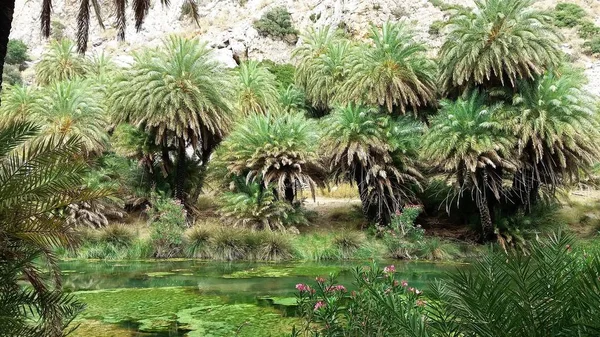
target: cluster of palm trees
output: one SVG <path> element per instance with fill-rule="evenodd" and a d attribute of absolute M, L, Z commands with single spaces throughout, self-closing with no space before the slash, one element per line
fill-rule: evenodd
<path fill-rule="evenodd" d="M 556 189 L 576 180 L 597 162 L 600 155 L 596 101 L 581 89 L 586 77 L 567 63 L 558 46 L 560 38 L 547 15 L 530 7 L 530 0 L 488 0 L 478 2 L 475 11 L 456 11 L 446 23 L 447 38 L 435 59 L 428 56 L 426 45 L 416 40 L 404 23 L 390 23 L 371 28 L 368 40 L 356 42 L 331 26 L 308 30 L 293 55 L 297 66 L 293 86 L 282 87 L 268 68 L 251 60 L 230 71 L 213 59 L 210 48 L 194 39 L 167 37 L 162 47 L 138 52 L 131 67 L 117 68 L 106 56 L 83 57 L 76 54 L 74 44 L 65 40 L 55 42 L 36 67 L 38 88 L 12 87 L 4 93 L 1 111 L 3 118 L 40 123 L 42 135 L 81 138 L 84 158 L 91 160 L 110 151 L 140 162 L 150 185 L 162 180 L 174 196 L 191 206 L 206 177 L 226 191 L 224 201 L 228 219 L 238 210 L 245 215 L 232 221 L 262 228 L 282 228 L 282 217 L 267 216 L 274 221 L 265 221 L 260 214 L 287 214 L 280 209 L 297 210 L 302 188 L 313 190 L 321 183 L 348 181 L 357 185 L 366 218 L 385 225 L 406 204 L 416 202 L 430 178 L 446 175 L 453 188 L 446 201 L 463 205 L 473 204 L 478 208 L 485 239 L 493 235 L 495 214 L 530 208 L 543 196 L 553 196 Z"/>

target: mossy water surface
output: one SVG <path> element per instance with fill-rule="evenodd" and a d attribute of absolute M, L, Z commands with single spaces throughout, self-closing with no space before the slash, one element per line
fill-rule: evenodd
<path fill-rule="evenodd" d="M 148 260 L 111 262 L 89 261 L 70 261 L 62 263 L 65 288 L 88 306 L 74 324 L 80 324 L 73 337 L 96 336 L 102 337 L 149 336 L 157 337 L 196 336 L 289 336 L 292 327 L 298 320 L 294 317 L 295 307 L 296 283 L 313 283 L 316 276 L 328 277 L 332 273 L 337 274 L 337 282 L 352 290 L 353 277 L 351 270 L 359 266 L 370 265 L 370 261 L 287 263 L 229 263 L 192 260 Z M 405 279 L 418 288 L 424 288 L 427 283 L 442 276 L 443 272 L 457 266 L 428 263 L 408 263 L 381 261 L 380 265 L 395 263 L 400 278 Z"/>

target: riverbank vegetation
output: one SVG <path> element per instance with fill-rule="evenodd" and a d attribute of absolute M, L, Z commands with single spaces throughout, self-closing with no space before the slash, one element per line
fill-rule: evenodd
<path fill-rule="evenodd" d="M 31 84 L 6 86 L 2 91 L 0 114 L 0 251 L 1 324 L 19 336 L 60 335 L 82 305 L 63 293 L 56 258 L 109 259 L 185 258 L 264 261 L 392 258 L 442 260 L 482 256 L 488 246 L 503 252 L 504 258 L 484 258 L 478 268 L 491 261 L 508 260 L 508 269 L 555 254 L 557 259 L 582 266 L 560 251 L 561 240 L 553 246 L 539 245 L 539 238 L 561 229 L 579 234 L 591 246 L 598 246 L 598 200 L 577 204 L 568 198 L 569 191 L 593 188 L 598 180 L 600 156 L 600 123 L 597 99 L 583 89 L 587 79 L 560 49 L 561 36 L 555 24 L 575 25 L 573 7 L 561 7 L 561 15 L 535 10 L 529 0 L 485 0 L 476 3 L 476 9 L 450 8 L 446 39 L 434 59 L 405 22 L 386 22 L 380 27 L 372 26 L 366 39 L 354 38 L 336 27 L 317 27 L 303 32 L 290 66 L 245 60 L 232 70 L 215 60 L 211 47 L 195 38 L 168 36 L 159 47 L 139 49 L 130 65 L 117 64 L 106 55 L 82 56 L 73 42 L 65 39 L 55 40 L 35 66 L 35 78 Z M 464 313 L 440 293 L 437 309 L 454 324 L 476 324 L 483 313 Z M 406 314 L 420 319 L 404 321 L 405 294 L 389 304 L 395 324 L 420 324 L 416 331 L 427 330 L 423 310 Z M 353 206 L 334 210 L 314 206 L 323 194 L 334 196 L 337 187 L 342 195 L 354 195 Z M 473 287 L 492 291 L 511 275 L 501 279 L 473 278 Z M 587 324 L 588 312 L 570 301 L 563 306 Z M 20 63 L 28 59 L 17 42 L 11 47 Z M 456 282 L 451 298 L 469 301 Z M 279 21 L 267 16 L 261 24 L 270 32 Z M 598 276 L 595 257 L 583 276 Z M 579 287 L 590 280 L 565 278 Z M 309 303 L 317 313 L 326 302 Z M 457 335 L 472 333 L 472 327 L 461 327 Z M 512 330 L 496 325 L 491 334 Z M 38 321 L 30 323 L 26 312 L 33 312 Z M 332 328 L 329 315 L 321 320 Z M 20 287 L 23 278 L 31 287 Z"/>

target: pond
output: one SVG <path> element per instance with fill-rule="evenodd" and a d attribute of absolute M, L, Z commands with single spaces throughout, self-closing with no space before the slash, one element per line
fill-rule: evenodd
<path fill-rule="evenodd" d="M 73 324 L 80 325 L 72 336 L 187 336 L 191 337 L 244 336 L 252 337 L 287 336 L 298 319 L 294 317 L 295 287 L 296 283 L 313 283 L 316 276 L 327 276 L 331 273 L 337 273 L 337 281 L 351 290 L 353 281 L 351 269 L 371 262 L 247 263 L 210 262 L 194 260 L 107 261 L 69 261 L 60 263 L 64 276 L 64 287 L 88 306 Z M 380 265 L 395 264 L 400 279 L 406 279 L 414 287 L 423 288 L 431 281 L 442 276 L 443 272 L 456 268 L 456 265 L 416 262 L 380 261 Z"/>

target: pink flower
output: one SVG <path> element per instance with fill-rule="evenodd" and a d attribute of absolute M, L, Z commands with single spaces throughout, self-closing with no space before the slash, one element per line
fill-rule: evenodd
<path fill-rule="evenodd" d="M 384 273 L 387 274 L 394 273 L 396 270 L 394 265 L 391 265 L 384 268 Z"/>
<path fill-rule="evenodd" d="M 408 289 L 410 292 L 415 292 L 415 288 L 411 287 Z"/>
<path fill-rule="evenodd" d="M 419 289 L 415 289 L 415 294 L 420 295 L 418 294 L 422 294 L 422 291 L 418 290 Z"/>
<path fill-rule="evenodd" d="M 395 215 L 400 216 L 398 215 L 402 215 L 401 214 L 400 210 L 396 210 Z"/>
<path fill-rule="evenodd" d="M 416 303 L 417 306 L 421 307 L 425 306 L 426 302 L 422 300 L 417 300 Z"/>
<path fill-rule="evenodd" d="M 303 292 L 307 291 L 311 288 L 310 287 L 304 284 L 297 284 L 295 287 L 298 291 Z"/>
<path fill-rule="evenodd" d="M 324 283 L 325 281 L 326 280 L 322 277 L 316 277 L 316 278 L 315 280 L 319 283 Z"/>
<path fill-rule="evenodd" d="M 394 280 L 393 285 L 395 287 L 397 287 L 399 284 L 400 283 L 396 280 Z"/>
<path fill-rule="evenodd" d="M 325 305 L 322 301 L 318 301 L 318 303 L 317 301 L 314 307 L 314 311 L 316 311 L 320 309 L 320 308 L 325 306 Z"/>
<path fill-rule="evenodd" d="M 347 291 L 345 287 L 342 285 L 337 285 L 336 288 L 338 291 L 345 292 Z"/>
<path fill-rule="evenodd" d="M 406 287 L 408 286 L 408 282 L 406 280 L 402 280 L 401 283 L 402 287 Z"/>

